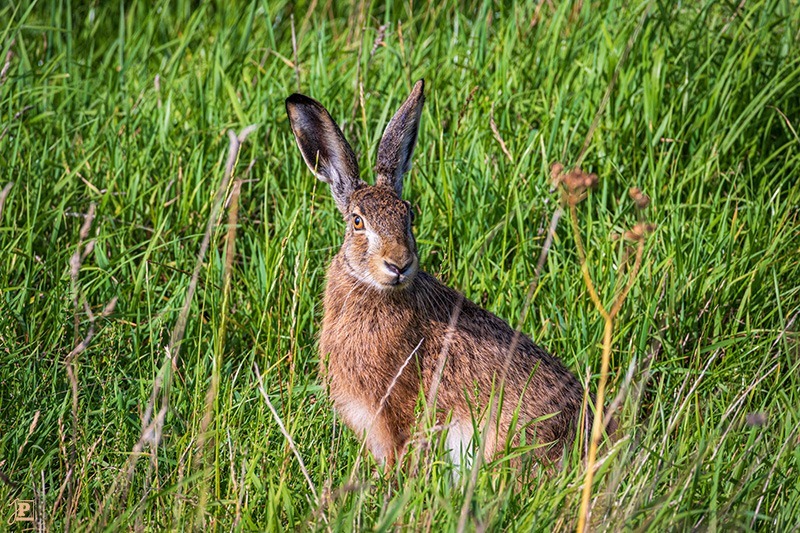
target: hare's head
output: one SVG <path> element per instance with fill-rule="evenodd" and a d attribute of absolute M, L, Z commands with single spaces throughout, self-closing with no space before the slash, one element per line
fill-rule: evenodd
<path fill-rule="evenodd" d="M 357 158 L 339 128 L 325 108 L 315 100 L 300 94 L 294 94 L 286 99 L 286 108 L 294 135 L 306 163 L 318 179 L 329 184 L 335 201 L 347 224 L 346 234 L 342 248 L 347 272 L 362 282 L 382 290 L 390 290 L 404 287 L 412 280 L 418 269 L 418 256 L 411 225 L 413 214 L 410 204 L 402 199 L 403 177 L 411 167 L 411 160 L 416 142 L 421 112 L 424 100 L 424 84 L 421 79 L 415 85 L 411 94 L 388 124 L 379 145 L 377 159 L 375 185 L 371 186 L 360 179 Z"/>

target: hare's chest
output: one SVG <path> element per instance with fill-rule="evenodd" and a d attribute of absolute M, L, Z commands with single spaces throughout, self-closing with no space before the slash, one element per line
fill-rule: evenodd
<path fill-rule="evenodd" d="M 377 366 L 384 367 L 386 363 L 401 355 L 409 345 L 413 346 L 418 340 L 413 326 L 414 318 L 413 310 L 392 304 L 391 299 L 358 294 L 359 286 L 345 291 L 348 287 L 329 286 L 326 294 L 320 341 L 320 350 L 323 357 L 328 355 L 332 358 L 344 358 L 362 367 L 369 368 Z"/>
<path fill-rule="evenodd" d="M 372 388 L 387 380 L 397 360 L 402 361 L 403 354 L 408 355 L 407 336 L 391 328 L 386 328 L 375 322 L 367 321 L 350 322 L 346 318 L 326 315 L 320 337 L 320 357 L 326 362 L 332 377 L 350 381 L 357 387 Z"/>
<path fill-rule="evenodd" d="M 422 337 L 420 330 L 414 327 L 414 313 L 412 308 L 397 301 L 389 295 L 367 290 L 362 285 L 354 284 L 343 278 L 329 275 L 329 282 L 326 290 L 319 348 L 322 368 L 335 396 L 337 390 L 366 397 L 373 401 L 380 400 L 390 382 L 400 380 L 394 387 L 413 386 L 416 392 L 417 384 L 411 383 L 414 373 L 418 367 L 414 361 L 407 361 Z M 400 372 L 405 362 L 406 371 Z"/>

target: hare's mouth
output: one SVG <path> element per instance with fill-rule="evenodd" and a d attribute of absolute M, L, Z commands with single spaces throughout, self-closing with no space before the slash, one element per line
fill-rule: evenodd
<path fill-rule="evenodd" d="M 414 275 L 401 275 L 392 277 L 380 276 L 380 279 L 376 276 L 372 276 L 373 279 L 378 288 L 385 290 L 393 290 L 402 289 L 408 286 L 411 282 Z"/>
<path fill-rule="evenodd" d="M 385 285 L 392 288 L 402 288 L 406 286 L 411 282 L 412 276 L 404 275 L 400 275 L 402 276 L 398 276 Z"/>
<path fill-rule="evenodd" d="M 384 260 L 375 277 L 379 283 L 387 288 L 401 288 L 409 284 L 417 272 L 417 259 L 413 258 L 405 264 L 399 265 L 388 260 Z"/>
<path fill-rule="evenodd" d="M 410 276 L 404 276 L 400 278 L 395 278 L 391 280 L 382 279 L 378 279 L 374 276 L 369 276 L 368 280 L 359 278 L 362 282 L 367 284 L 381 292 L 386 292 L 401 291 L 406 289 L 410 285 L 413 278 Z"/>

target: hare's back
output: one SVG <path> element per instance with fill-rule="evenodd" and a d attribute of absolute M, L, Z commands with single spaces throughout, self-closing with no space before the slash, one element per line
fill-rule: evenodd
<path fill-rule="evenodd" d="M 555 413 L 553 424 L 566 424 L 564 418 L 572 419 L 578 416 L 583 398 L 583 389 L 577 379 L 560 360 L 536 344 L 524 334 L 511 328 L 507 323 L 426 274 L 422 273 L 422 280 L 434 296 L 427 300 L 432 307 L 425 337 L 433 342 L 426 342 L 430 351 L 424 359 L 428 375 L 434 375 L 441 352 L 446 353 L 447 359 L 442 372 L 442 386 L 452 396 L 453 403 L 459 403 L 459 395 L 463 398 L 466 390 L 483 404 L 503 377 L 503 390 L 509 404 L 519 408 L 527 418 L 536 418 Z M 455 315 L 458 319 L 452 328 Z"/>

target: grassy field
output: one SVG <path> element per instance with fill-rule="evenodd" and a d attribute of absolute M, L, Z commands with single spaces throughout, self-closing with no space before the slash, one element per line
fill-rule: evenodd
<path fill-rule="evenodd" d="M 554 474 L 530 467 L 517 472 L 505 459 L 453 476 L 438 428 L 421 427 L 415 437 L 415 466 L 381 477 L 356 437 L 335 417 L 320 379 L 316 349 L 325 269 L 345 230 L 327 188 L 307 171 L 292 136 L 282 102 L 296 90 L 323 101 L 348 136 L 370 181 L 378 136 L 417 78 L 425 78 L 427 95 L 414 168 L 406 181 L 406 197 L 417 207 L 416 230 L 423 268 L 520 328 L 557 355 L 594 391 L 599 384 L 604 323 L 582 274 L 576 227 L 586 250 L 586 270 L 606 307 L 627 281 L 633 260 L 625 232 L 643 218 L 656 226 L 645 242 L 642 267 L 614 323 L 606 403 L 618 402 L 619 440 L 601 449 L 592 488 L 590 525 L 598 530 L 797 530 L 800 526 L 800 62 L 800 6 L 797 1 L 713 2 L 457 2 L 371 3 L 258 1 L 238 4 L 174 1 L 9 1 L 0 8 L 0 498 L 2 528 L 32 526 L 12 523 L 15 499 L 33 500 L 36 527 L 55 530 L 278 529 L 548 530 L 575 528 L 587 466 L 575 454 Z M 539 277 L 534 273 L 561 196 L 551 189 L 550 167 L 555 161 L 598 174 L 600 183 L 576 208 L 576 226 L 562 216 Z M 638 213 L 627 192 L 637 186 L 652 198 L 648 208 Z"/>

